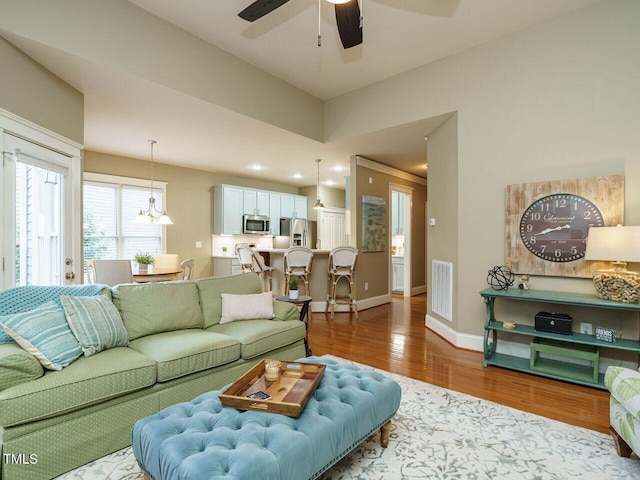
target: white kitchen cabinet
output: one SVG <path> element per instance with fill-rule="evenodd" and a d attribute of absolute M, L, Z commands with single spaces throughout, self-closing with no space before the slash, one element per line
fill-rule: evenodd
<path fill-rule="evenodd" d="M 270 216 L 270 203 L 269 192 L 251 189 L 244 189 L 243 194 L 243 213 L 247 215 L 257 215 Z"/>
<path fill-rule="evenodd" d="M 237 257 L 233 256 L 223 257 L 217 256 L 213 258 L 213 276 L 225 276 L 238 275 L 242 273 L 242 268 Z"/>
<path fill-rule="evenodd" d="M 281 203 L 280 201 L 281 209 L 281 217 L 286 218 L 294 218 L 295 203 L 293 195 L 285 194 L 281 194 Z"/>
<path fill-rule="evenodd" d="M 214 186 L 214 234 L 243 234 L 243 215 L 261 215 L 270 217 L 270 229 L 272 235 L 279 235 L 279 221 L 280 217 L 307 219 L 307 197 L 303 196 L 254 189 L 222 184 Z"/>
<path fill-rule="evenodd" d="M 277 193 L 270 193 L 269 196 L 270 227 L 271 234 L 275 236 L 280 235 L 280 228 L 281 208 L 281 199 L 282 195 Z"/>
<path fill-rule="evenodd" d="M 295 208 L 294 213 L 294 218 L 307 219 L 307 196 L 294 196 L 294 204 Z"/>
<path fill-rule="evenodd" d="M 404 257 L 392 257 L 392 292 L 404 293 Z"/>
<path fill-rule="evenodd" d="M 223 234 L 243 234 L 242 218 L 243 212 L 243 189 L 239 187 L 224 185 L 219 185 L 214 187 L 214 224 L 213 233 L 218 235 Z"/>
<path fill-rule="evenodd" d="M 296 218 L 307 219 L 307 197 L 287 194 L 281 194 L 281 217 L 288 218 Z"/>

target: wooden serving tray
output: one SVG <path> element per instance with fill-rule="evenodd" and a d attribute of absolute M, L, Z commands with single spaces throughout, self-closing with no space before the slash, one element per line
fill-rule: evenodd
<path fill-rule="evenodd" d="M 263 360 L 256 365 L 222 393 L 218 396 L 223 406 L 232 408 L 282 414 L 296 418 L 300 416 L 308 400 L 315 390 L 325 371 L 326 365 L 283 361 L 281 363 L 279 380 L 269 382 L 265 377 L 265 361 Z M 262 400 L 246 397 L 258 391 L 264 392 L 272 398 L 266 400 Z"/>

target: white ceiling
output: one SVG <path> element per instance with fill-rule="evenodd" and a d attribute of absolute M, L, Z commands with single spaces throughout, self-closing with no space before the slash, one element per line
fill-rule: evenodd
<path fill-rule="evenodd" d="M 346 51 L 342 49 L 335 27 L 332 5 L 322 0 L 322 47 L 317 46 L 318 0 L 293 0 L 254 23 L 248 23 L 236 15 L 253 1 L 187 0 L 128 0 L 133 4 L 323 100 L 332 98 L 595 2 L 590 0 L 364 0 L 363 10 L 364 22 L 363 44 Z M 350 156 L 357 154 L 426 178 L 426 145 L 423 139 L 445 122 L 446 115 L 355 137 L 322 143 L 255 120 L 177 91 L 58 50 L 4 29 L 1 35 L 85 95 L 85 149 L 137 158 L 148 159 L 147 138 L 156 138 L 155 157 L 157 161 L 206 170 L 256 177 L 301 186 L 314 184 L 316 176 L 315 158 L 323 158 L 321 177 L 342 187 L 344 171 L 334 171 L 338 166 L 347 169 Z M 256 162 L 266 168 L 256 173 L 248 167 Z M 291 173 L 300 173 L 302 177 L 294 180 Z"/>

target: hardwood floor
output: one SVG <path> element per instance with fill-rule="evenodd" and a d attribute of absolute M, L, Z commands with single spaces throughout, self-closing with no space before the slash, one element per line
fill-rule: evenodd
<path fill-rule="evenodd" d="M 465 393 L 525 411 L 608 434 L 609 418 L 609 395 L 607 391 L 567 383 L 495 367 L 483 368 L 483 353 L 457 349 L 425 326 L 426 299 L 424 295 L 408 298 L 395 296 L 390 304 L 361 311 L 358 320 L 346 313 L 336 313 L 333 322 L 323 313 L 315 312 L 309 324 L 310 347 L 315 355 L 331 354 L 453 390 Z"/>

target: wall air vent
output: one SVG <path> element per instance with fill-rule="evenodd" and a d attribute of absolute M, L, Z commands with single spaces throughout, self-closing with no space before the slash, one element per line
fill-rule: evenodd
<path fill-rule="evenodd" d="M 431 305 L 433 313 L 437 314 L 447 320 L 452 321 L 452 302 L 453 272 L 453 263 L 436 260 L 432 260 L 432 284 Z"/>

